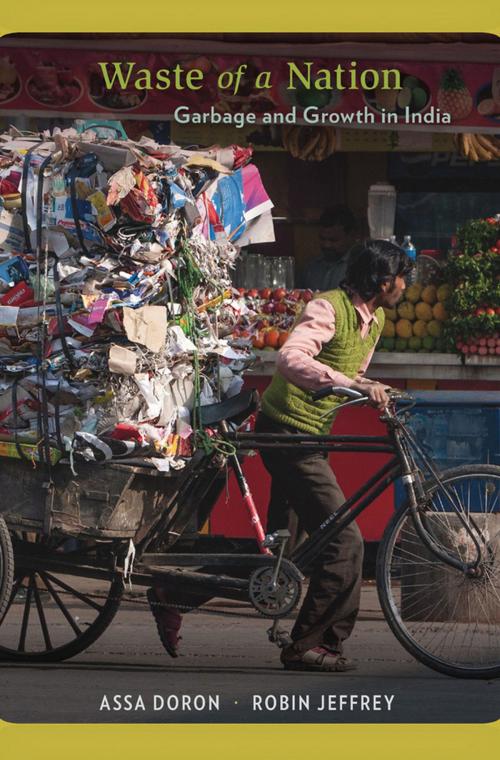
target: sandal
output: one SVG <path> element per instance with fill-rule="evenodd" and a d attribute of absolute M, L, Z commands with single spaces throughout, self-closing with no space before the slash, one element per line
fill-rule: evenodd
<path fill-rule="evenodd" d="M 285 649 L 282 653 L 281 660 L 286 670 L 291 670 L 335 672 L 345 672 L 356 669 L 357 665 L 351 660 L 345 657 L 340 652 L 335 652 L 323 646 L 317 646 L 301 654 L 292 655 L 288 654 Z"/>
<path fill-rule="evenodd" d="M 169 606 L 159 598 L 154 588 L 149 588 L 147 592 L 147 597 L 152 613 L 157 625 L 157 629 L 162 643 L 169 656 L 178 657 L 178 643 L 181 638 L 178 634 L 182 623 L 182 615 L 175 609 Z"/>

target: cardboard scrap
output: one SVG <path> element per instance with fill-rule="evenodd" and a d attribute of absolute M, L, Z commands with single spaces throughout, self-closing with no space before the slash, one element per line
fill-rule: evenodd
<path fill-rule="evenodd" d="M 127 337 L 131 341 L 143 345 L 151 351 L 156 353 L 160 352 L 165 345 L 167 330 L 167 312 L 164 306 L 147 305 L 137 309 L 124 308 L 123 313 L 123 322 Z"/>
<path fill-rule="evenodd" d="M 124 347 L 112 343 L 109 352 L 108 364 L 110 372 L 132 376 L 136 373 L 137 358 L 134 352 Z"/>
<path fill-rule="evenodd" d="M 232 170 L 223 165 L 219 162 L 199 154 L 193 154 L 190 158 L 186 165 L 189 167 L 194 166 L 199 167 L 210 168 L 220 173 L 229 175 L 233 173 Z"/>

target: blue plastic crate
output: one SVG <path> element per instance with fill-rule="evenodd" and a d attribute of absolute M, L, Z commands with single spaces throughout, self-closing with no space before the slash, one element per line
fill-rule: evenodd
<path fill-rule="evenodd" d="M 434 461 L 439 471 L 466 464 L 500 464 L 500 393 L 494 392 L 444 391 L 414 393 L 418 404 L 413 408 L 408 425 L 414 433 L 419 443 Z M 395 508 L 400 507 L 406 498 L 406 490 L 399 479 L 395 485 Z"/>

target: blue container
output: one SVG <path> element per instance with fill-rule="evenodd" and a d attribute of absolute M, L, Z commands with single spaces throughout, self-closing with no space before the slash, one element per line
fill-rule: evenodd
<path fill-rule="evenodd" d="M 439 471 L 466 464 L 500 464 L 500 392 L 446 391 L 421 391 L 414 394 L 417 401 L 408 424 L 420 445 L 433 460 Z M 399 479 L 395 485 L 395 508 L 399 507 L 406 501 L 406 490 Z"/>

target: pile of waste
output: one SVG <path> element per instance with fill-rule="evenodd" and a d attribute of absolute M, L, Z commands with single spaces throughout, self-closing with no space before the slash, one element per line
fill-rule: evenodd
<path fill-rule="evenodd" d="M 61 457 L 99 462 L 124 457 L 147 457 L 161 470 L 182 466 L 203 435 L 199 426 L 199 407 L 239 393 L 248 352 L 233 348 L 228 339 L 240 314 L 232 297 L 231 274 L 240 247 L 273 239 L 270 199 L 251 160 L 252 151 L 234 146 L 193 151 L 149 140 L 103 139 L 98 130 L 73 128 L 39 135 L 23 135 L 14 130 L 0 136 L 0 455 L 19 457 L 34 462 L 56 463 Z"/>

